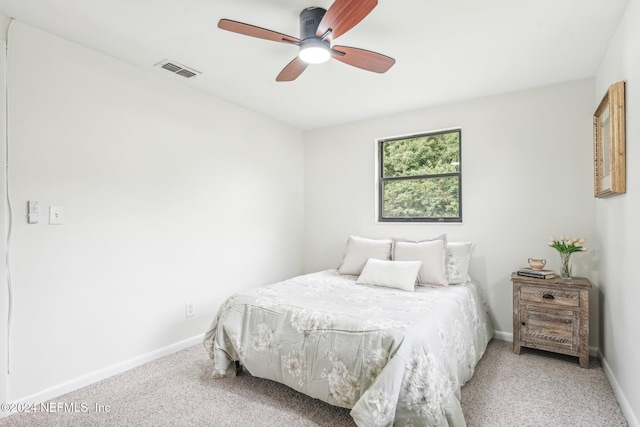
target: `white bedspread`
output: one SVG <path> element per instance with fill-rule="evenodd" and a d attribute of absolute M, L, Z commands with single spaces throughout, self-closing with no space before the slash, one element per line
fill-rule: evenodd
<path fill-rule="evenodd" d="M 386 288 L 357 285 L 353 276 L 341 276 L 334 269 L 293 278 L 273 285 L 253 289 L 233 295 L 223 304 L 206 335 L 204 343 L 214 362 L 214 378 L 235 375 L 235 361 L 239 359 L 252 375 L 275 380 L 303 393 L 337 406 L 351 408 L 351 415 L 358 426 L 464 426 L 465 422 L 460 404 L 460 387 L 471 378 L 476 364 L 484 352 L 493 331 L 479 287 L 473 282 L 441 288 L 419 286 L 414 293 Z"/>

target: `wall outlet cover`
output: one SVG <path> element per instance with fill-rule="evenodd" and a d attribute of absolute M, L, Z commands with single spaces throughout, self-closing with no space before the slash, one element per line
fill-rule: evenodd
<path fill-rule="evenodd" d="M 189 301 L 185 303 L 185 317 L 193 317 L 195 314 L 195 310 L 194 303 L 190 301 Z"/>

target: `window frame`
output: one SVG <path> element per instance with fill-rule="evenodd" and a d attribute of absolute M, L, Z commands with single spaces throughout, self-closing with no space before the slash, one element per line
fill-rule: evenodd
<path fill-rule="evenodd" d="M 453 128 L 443 130 L 423 132 L 407 135 L 377 139 L 377 190 L 377 222 L 382 223 L 462 223 L 462 214 L 463 210 L 462 199 L 462 128 Z M 458 217 L 384 217 L 384 186 L 385 182 L 406 180 L 427 179 L 447 178 L 450 177 L 458 177 Z M 447 134 L 450 133 L 458 133 L 458 172 L 440 174 L 417 175 L 398 177 L 384 177 L 384 152 L 383 148 L 385 143 L 390 142 L 421 137 L 427 137 L 437 135 Z"/>

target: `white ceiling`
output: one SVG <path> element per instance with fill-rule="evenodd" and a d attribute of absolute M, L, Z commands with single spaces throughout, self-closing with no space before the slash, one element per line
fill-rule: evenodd
<path fill-rule="evenodd" d="M 236 20 L 298 37 L 300 11 L 309 6 L 329 7 L 333 0 L 0 0 L 0 14 L 4 15 L 200 90 L 267 115 L 302 129 L 311 129 L 456 101 L 559 83 L 593 76 L 629 0 L 379 0 L 378 6 L 358 25 L 336 40 L 337 44 L 372 50 L 396 58 L 396 63 L 385 75 L 367 72 L 336 61 L 310 66 L 295 82 L 279 83 L 274 80 L 282 68 L 297 55 L 297 47 L 239 35 L 218 29 L 217 22 L 222 18 Z M 202 72 L 199 76 L 188 80 L 153 66 L 166 58 Z"/>

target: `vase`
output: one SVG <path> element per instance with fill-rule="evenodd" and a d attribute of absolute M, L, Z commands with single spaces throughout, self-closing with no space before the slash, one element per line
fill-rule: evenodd
<path fill-rule="evenodd" d="M 571 253 L 562 253 L 561 251 L 560 256 L 560 275 L 562 279 L 570 279 L 571 277 Z"/>

